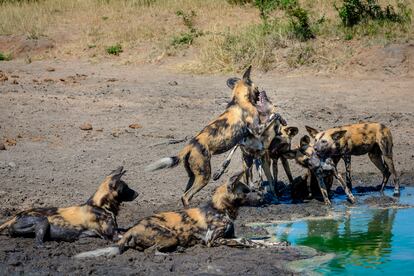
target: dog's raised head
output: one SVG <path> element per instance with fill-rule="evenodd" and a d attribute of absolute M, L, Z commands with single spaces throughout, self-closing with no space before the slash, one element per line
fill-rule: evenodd
<path fill-rule="evenodd" d="M 250 189 L 247 185 L 240 181 L 245 171 L 240 171 L 232 176 L 223 184 L 216 189 L 214 193 L 212 198 L 212 202 L 214 207 L 219 210 L 226 211 L 234 220 L 237 215 L 238 208 L 246 202 L 247 196 L 249 192 L 250 194 Z"/>
<path fill-rule="evenodd" d="M 133 201 L 139 194 L 128 186 L 121 178 L 126 172 L 121 166 L 109 174 L 100 185 L 98 189 L 92 197 L 88 200 L 87 204 L 105 209 L 114 213 L 115 215 L 119 209 L 119 205 L 123 202 L 129 201 Z"/>
<path fill-rule="evenodd" d="M 251 79 L 251 72 L 252 66 L 249 66 L 243 75 L 242 79 L 235 77 L 227 80 L 227 85 L 232 91 L 232 104 L 236 103 L 242 106 L 248 104 L 254 105 L 256 106 L 260 106 L 261 99 L 263 91 L 261 92 Z"/>
<path fill-rule="evenodd" d="M 339 129 L 330 129 L 326 131 L 319 131 L 316 129 L 309 126 L 305 126 L 309 134 L 314 140 L 314 148 L 318 153 L 322 154 L 326 154 L 328 155 L 337 151 L 341 144 L 341 140 L 348 131 L 337 128 Z"/>

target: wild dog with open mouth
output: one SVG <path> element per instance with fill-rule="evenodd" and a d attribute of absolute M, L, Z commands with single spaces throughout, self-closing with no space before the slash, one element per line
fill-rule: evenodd
<path fill-rule="evenodd" d="M 293 179 L 288 162 L 281 153 L 289 151 L 292 137 L 296 135 L 299 130 L 295 127 L 286 126 L 286 121 L 276 112 L 276 108 L 269 99 L 264 90 L 260 96 L 260 102 L 262 103 L 258 109 L 260 115 L 261 121 L 265 126 L 263 133 L 259 136 L 251 134 L 247 136 L 239 143 L 242 153 L 243 165 L 245 172 L 245 182 L 251 186 L 253 164 L 255 160 L 259 163 L 259 175 L 262 180 L 261 169 L 262 168 L 269 183 L 270 191 L 275 195 L 275 185 L 277 182 L 277 163 L 279 158 L 282 159 L 282 164 L 291 183 Z M 216 181 L 224 173 L 229 164 L 237 146 L 229 154 L 219 170 L 214 173 L 213 178 Z M 273 159 L 273 177 L 270 169 L 271 161 Z"/>
<path fill-rule="evenodd" d="M 295 159 L 298 164 L 307 169 L 305 175 L 301 177 L 305 182 L 310 182 L 309 184 L 313 198 L 316 197 L 320 192 L 326 205 L 331 205 L 328 192 L 332 185 L 334 177 L 337 179 L 343 188 L 351 203 L 355 203 L 355 198 L 336 169 L 336 165 L 330 157 L 323 160 L 318 156 L 314 148 L 310 143 L 310 137 L 306 135 L 300 139 L 300 145 L 294 149 L 284 153 L 284 157 L 288 159 Z M 292 188 L 292 193 L 297 192 L 294 186 Z"/>
<path fill-rule="evenodd" d="M 170 252 L 175 250 L 180 247 L 188 247 L 198 244 L 203 244 L 209 247 L 223 245 L 239 247 L 250 247 L 251 244 L 242 242 L 234 239 L 234 227 L 233 222 L 236 218 L 238 213 L 238 208 L 244 203 L 247 195 L 250 191 L 249 187 L 240 181 L 244 172 L 239 172 L 231 177 L 228 181 L 217 188 L 214 193 L 210 202 L 203 206 L 198 208 L 192 208 L 179 211 L 163 212 L 144 218 L 126 232 L 116 246 L 80 253 L 74 257 L 79 258 L 118 255 L 131 248 L 141 251 L 149 249 L 161 252 Z"/>
<path fill-rule="evenodd" d="M 379 123 L 360 123 L 356 124 L 348 125 L 333 128 L 323 131 L 319 131 L 308 126 L 305 127 L 314 140 L 314 147 L 318 154 L 323 157 L 331 157 L 336 165 L 343 158 L 346 170 L 346 180 L 348 188 L 352 190 L 351 165 L 351 155 L 362 155 L 367 154 L 372 162 L 383 174 L 383 179 L 381 185 L 381 192 L 382 192 L 390 176 L 393 175 L 394 192 L 394 196 L 399 196 L 400 192 L 398 175 L 394 166 L 393 157 L 393 142 L 390 129 L 384 125 Z"/>
<path fill-rule="evenodd" d="M 260 95 L 260 91 L 254 84 L 250 78 L 251 65 L 244 74 L 242 79 L 236 78 L 232 78 L 227 81 L 228 86 L 233 89 L 232 100 L 228 105 L 224 113 L 210 123 L 190 141 L 188 145 L 176 156 L 164 158 L 148 166 L 145 170 L 150 171 L 174 167 L 181 163 L 183 163 L 189 177 L 185 192 L 181 199 L 184 206 L 188 207 L 190 201 L 194 195 L 207 185 L 211 177 L 211 165 L 210 160 L 212 155 L 223 153 L 233 148 L 241 139 L 247 135 L 249 129 L 255 133 L 260 133 L 260 125 L 259 114 L 257 108 L 260 103 L 259 99 Z"/>
<path fill-rule="evenodd" d="M 45 240 L 71 241 L 84 237 L 99 237 L 105 239 L 114 239 L 118 238 L 118 229 L 116 217 L 122 202 L 134 200 L 139 194 L 130 188 L 121 178 L 124 174 L 123 167 L 119 167 L 108 176 L 105 179 L 100 185 L 97 191 L 88 200 L 85 204 L 70 207 L 60 208 L 53 207 L 45 208 L 36 208 L 20 212 L 10 220 L 0 226 L 0 232 L 8 228 L 10 236 L 35 236 L 36 246 L 41 246 Z"/>

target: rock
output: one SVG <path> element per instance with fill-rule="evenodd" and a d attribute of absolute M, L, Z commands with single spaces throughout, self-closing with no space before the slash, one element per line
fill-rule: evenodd
<path fill-rule="evenodd" d="M 3 82 L 8 80 L 8 77 L 7 76 L 4 72 L 0 71 L 0 82 Z"/>
<path fill-rule="evenodd" d="M 9 167 L 14 168 L 16 167 L 16 163 L 14 162 L 9 162 L 8 165 Z"/>
<path fill-rule="evenodd" d="M 6 148 L 4 144 L 5 143 L 0 143 L 0 150 L 6 150 Z"/>
<path fill-rule="evenodd" d="M 111 133 L 112 136 L 115 137 L 119 137 L 119 136 L 121 132 L 119 129 L 113 129 Z"/>
<path fill-rule="evenodd" d="M 130 124 L 129 127 L 129 128 L 134 129 L 138 129 L 143 127 L 141 125 L 137 123 L 132 123 L 134 124 Z"/>
<path fill-rule="evenodd" d="M 82 130 L 86 131 L 91 130 L 93 129 L 92 125 L 89 123 L 83 123 L 79 128 Z"/>
<path fill-rule="evenodd" d="M 102 132 L 103 132 L 104 129 L 102 128 L 98 128 L 96 129 L 95 130 L 95 131 Z"/>
<path fill-rule="evenodd" d="M 11 138 L 7 138 L 5 142 L 6 145 L 10 146 L 14 146 L 18 143 L 17 142 L 15 139 Z"/>
<path fill-rule="evenodd" d="M 171 86 L 177 86 L 178 84 L 178 82 L 176 81 L 171 81 L 167 83 Z"/>
<path fill-rule="evenodd" d="M 106 81 L 109 82 L 115 82 L 119 80 L 116 78 L 110 78 Z"/>
<path fill-rule="evenodd" d="M 12 83 L 12 84 L 16 85 L 19 84 L 17 80 L 13 80 Z"/>
<path fill-rule="evenodd" d="M 46 71 L 51 72 L 55 71 L 55 68 L 51 67 L 48 67 L 47 66 Z"/>

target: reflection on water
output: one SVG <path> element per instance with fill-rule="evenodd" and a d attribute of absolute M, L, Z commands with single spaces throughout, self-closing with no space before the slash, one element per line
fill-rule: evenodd
<path fill-rule="evenodd" d="M 294 245 L 305 245 L 316 249 L 322 252 L 335 253 L 337 257 L 315 270 L 324 274 L 332 273 L 348 275 L 381 274 L 414 275 L 414 208 L 400 209 L 380 209 L 364 206 L 359 206 L 355 208 L 343 208 L 337 211 L 342 215 L 332 219 L 306 220 L 284 223 L 267 225 L 269 232 L 274 234 L 277 239 L 289 241 Z M 401 202 L 414 204 L 413 194 L 414 188 L 406 188 L 402 193 Z M 364 197 L 359 197 L 361 203 Z"/>

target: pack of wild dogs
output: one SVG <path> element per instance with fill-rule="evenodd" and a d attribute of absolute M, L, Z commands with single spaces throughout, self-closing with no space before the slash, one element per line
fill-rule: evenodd
<path fill-rule="evenodd" d="M 117 255 L 131 248 L 142 251 L 150 249 L 160 252 L 168 252 L 198 244 L 209 246 L 259 247 L 278 245 L 273 243 L 236 238 L 234 234 L 234 221 L 237 216 L 239 207 L 246 203 L 247 196 L 256 186 L 252 179 L 253 167 L 255 167 L 263 184 L 263 173 L 267 180 L 264 192 L 273 196 L 275 202 L 285 188 L 278 184 L 278 163 L 280 159 L 290 184 L 291 196 L 295 199 L 303 199 L 311 197 L 320 197 L 327 205 L 331 204 L 329 191 L 335 178 L 339 181 L 351 203 L 356 202 L 352 193 L 351 156 L 367 154 L 372 163 L 382 172 L 383 178 L 380 189 L 381 193 L 392 174 L 394 187 L 394 195 L 399 196 L 399 182 L 393 161 L 393 143 L 390 129 L 382 124 L 373 122 L 353 124 L 332 128 L 322 131 L 306 126 L 309 135 L 302 136 L 299 146 L 293 147 L 291 143 L 292 139 L 300 131 L 297 127 L 289 126 L 276 109 L 264 91 L 260 90 L 251 80 L 249 67 L 241 78 L 230 78 L 226 83 L 232 91 L 232 97 L 224 112 L 206 126 L 175 156 L 164 158 L 148 166 L 146 171 L 151 171 L 183 165 L 188 175 L 188 181 L 181 199 L 184 206 L 183 210 L 162 212 L 142 219 L 129 229 L 119 228 L 116 219 L 121 203 L 134 200 L 139 195 L 121 179 L 125 172 L 121 166 L 109 174 L 100 185 L 97 191 L 82 205 L 60 208 L 36 208 L 20 212 L 0 226 L 0 232 L 7 229 L 11 237 L 34 237 L 36 246 L 42 246 L 45 240 L 72 241 L 85 237 L 95 237 L 115 241 L 114 246 L 78 254 L 76 258 Z M 216 188 L 210 200 L 199 207 L 189 208 L 190 202 L 194 195 L 209 183 L 212 175 L 211 162 L 212 155 L 230 152 L 220 168 L 213 175 L 214 180 L 218 180 L 226 170 L 237 148 L 241 148 L 243 169 L 233 175 L 221 185 Z M 293 159 L 305 169 L 305 174 L 294 179 L 288 163 Z M 346 180 L 337 172 L 337 165 L 341 158 L 344 162 L 346 171 Z"/>

